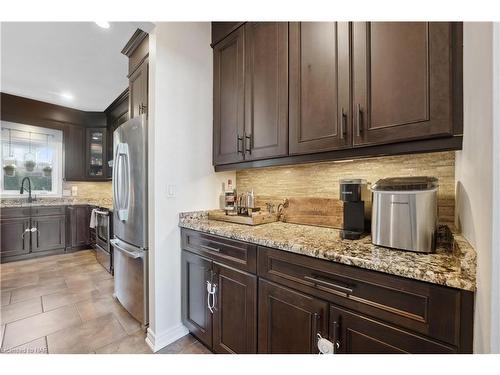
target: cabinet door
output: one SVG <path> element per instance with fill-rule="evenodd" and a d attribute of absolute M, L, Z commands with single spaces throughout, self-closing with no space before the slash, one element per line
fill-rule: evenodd
<path fill-rule="evenodd" d="M 247 22 L 245 26 L 245 136 L 244 142 L 245 148 L 245 159 L 249 160 L 274 157 L 287 155 L 288 151 L 288 22 Z"/>
<path fill-rule="evenodd" d="M 133 118 L 147 112 L 148 100 L 148 59 L 147 59 L 141 63 L 141 65 L 129 76 L 129 118 Z"/>
<path fill-rule="evenodd" d="M 0 220 L 0 254 L 2 259 L 12 256 L 28 254 L 30 250 L 30 232 L 25 232 L 26 229 L 30 228 L 30 218 L 17 218 L 15 219 L 4 219 Z"/>
<path fill-rule="evenodd" d="M 182 320 L 184 324 L 189 330 L 193 334 L 208 347 L 212 348 L 212 316 L 208 308 L 208 302 L 207 281 L 211 281 L 211 276 L 212 262 L 204 258 L 186 251 L 182 251 Z"/>
<path fill-rule="evenodd" d="M 327 337 L 328 311 L 328 304 L 323 301 L 264 280 L 260 278 L 259 286 L 258 339 L 258 353 L 272 353 L 299 354 L 318 353 L 317 344 L 317 333 Z"/>
<path fill-rule="evenodd" d="M 107 128 L 90 128 L 86 130 L 86 171 L 88 179 L 106 179 L 107 173 L 107 161 L 106 148 Z"/>
<path fill-rule="evenodd" d="M 408 353 L 419 354 L 424 353 L 431 354 L 435 353 L 448 354 L 455 353 L 456 349 L 430 340 L 425 338 L 400 329 L 331 305 L 330 312 L 330 338 L 333 343 L 338 343 L 336 353 L 369 354 L 387 354 Z"/>
<path fill-rule="evenodd" d="M 233 163 L 243 160 L 244 120 L 244 27 L 240 27 L 219 43 L 213 48 L 214 64 L 214 130 L 213 139 L 214 165 Z"/>
<path fill-rule="evenodd" d="M 90 245 L 90 212 L 88 206 L 74 206 L 72 207 L 68 207 L 68 222 L 70 227 L 68 231 L 70 238 L 68 242 L 70 247 L 77 247 L 81 246 Z"/>
<path fill-rule="evenodd" d="M 85 151 L 86 135 L 85 128 L 81 126 L 68 126 L 64 133 L 64 146 L 65 150 L 64 155 L 64 179 L 68 181 L 85 179 L 86 175 L 85 160 Z"/>
<path fill-rule="evenodd" d="M 383 22 L 363 23 L 355 22 L 353 26 L 353 90 L 354 146 L 380 144 L 452 134 L 452 79 L 451 23 L 403 22 Z"/>
<path fill-rule="evenodd" d="M 216 294 L 215 309 L 213 315 L 213 350 L 218 353 L 229 353 L 244 354 L 256 353 L 257 347 L 257 277 L 251 274 L 239 271 L 229 267 L 214 263 L 214 278 L 213 282 L 216 286 Z"/>
<path fill-rule="evenodd" d="M 350 97 L 349 24 L 345 22 L 302 22 L 300 23 L 290 23 L 290 72 L 289 121 L 290 127 L 289 148 L 290 154 L 303 154 L 327 151 L 351 147 L 351 128 Z"/>
<path fill-rule="evenodd" d="M 66 216 L 60 215 L 62 216 L 55 216 L 37 217 L 32 219 L 32 227 L 36 228 L 36 231 L 32 232 L 32 240 L 31 246 L 32 252 L 39 252 L 60 249 L 65 249 L 65 234 Z"/>

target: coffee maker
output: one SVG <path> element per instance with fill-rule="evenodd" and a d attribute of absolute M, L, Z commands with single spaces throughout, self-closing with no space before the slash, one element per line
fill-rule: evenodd
<path fill-rule="evenodd" d="M 367 228 L 369 228 L 369 220 L 370 194 L 366 180 L 360 179 L 342 179 L 340 182 L 340 200 L 343 201 L 343 228 L 341 232 L 341 238 L 355 240 L 360 238 Z"/>

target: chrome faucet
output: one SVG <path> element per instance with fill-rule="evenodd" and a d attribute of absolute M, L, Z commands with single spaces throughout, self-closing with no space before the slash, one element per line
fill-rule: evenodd
<path fill-rule="evenodd" d="M 32 202 L 37 199 L 32 198 L 32 196 L 31 191 L 32 193 L 31 185 L 31 181 L 29 177 L 24 177 L 22 180 L 20 190 L 20 194 L 23 194 L 24 192 L 24 191 L 28 191 L 28 203 L 32 203 Z M 24 183 L 26 179 L 28 182 L 28 189 L 26 190 L 24 187 Z"/>

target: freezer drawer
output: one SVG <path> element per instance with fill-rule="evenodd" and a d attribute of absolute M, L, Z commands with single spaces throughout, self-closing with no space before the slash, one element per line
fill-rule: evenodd
<path fill-rule="evenodd" d="M 145 326 L 150 322 L 148 322 L 147 279 L 148 275 L 147 268 L 148 260 L 147 258 L 148 252 L 125 243 L 114 238 L 111 242 L 113 249 L 114 285 L 114 295 L 120 303 L 131 315 Z"/>

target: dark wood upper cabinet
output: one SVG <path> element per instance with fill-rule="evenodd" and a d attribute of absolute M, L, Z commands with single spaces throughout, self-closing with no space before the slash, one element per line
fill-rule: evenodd
<path fill-rule="evenodd" d="M 68 181 L 75 180 L 81 180 L 85 179 L 86 173 L 86 153 L 85 149 L 86 131 L 85 127 L 69 125 L 64 133 L 64 179 Z"/>
<path fill-rule="evenodd" d="M 244 55 L 245 29 L 240 27 L 213 48 L 214 64 L 214 127 L 213 152 L 214 164 L 222 164 L 233 163 L 244 160 L 244 132 Z"/>
<path fill-rule="evenodd" d="M 212 47 L 224 38 L 243 24 L 245 22 L 212 22 L 211 27 L 211 31 L 212 41 L 211 45 Z"/>
<path fill-rule="evenodd" d="M 213 269 L 215 276 L 213 282 L 216 286 L 216 296 L 215 309 L 213 315 L 213 350 L 217 353 L 230 353 L 247 354 L 256 353 L 257 349 L 257 276 L 231 268 L 214 262 Z"/>
<path fill-rule="evenodd" d="M 451 354 L 456 353 L 456 349 L 432 340 L 414 334 L 369 318 L 364 316 L 332 305 L 330 308 L 330 340 L 337 346 L 336 353 L 347 354 L 406 354 L 410 353 L 415 354 Z"/>
<path fill-rule="evenodd" d="M 207 282 L 212 281 L 212 261 L 186 251 L 182 251 L 182 267 L 181 271 L 182 283 L 182 320 L 184 325 L 202 342 L 208 347 L 212 347 L 212 316 L 208 308 Z"/>
<path fill-rule="evenodd" d="M 139 29 L 137 29 L 125 46 L 121 52 L 128 57 L 129 67 L 129 72 L 128 76 L 129 80 L 129 118 L 133 118 L 143 114 L 147 114 L 148 98 L 148 67 L 149 45 L 149 37 L 147 33 Z"/>
<path fill-rule="evenodd" d="M 452 114 L 453 108 L 452 77 L 453 77 L 451 44 L 452 38 L 452 24 L 432 22 L 382 22 L 364 23 L 354 22 L 353 27 L 353 86 L 354 146 L 380 144 L 439 136 L 453 135 Z"/>
<path fill-rule="evenodd" d="M 129 118 L 133 118 L 147 112 L 148 100 L 148 61 L 146 58 L 129 77 Z"/>
<path fill-rule="evenodd" d="M 244 146 L 245 160 L 250 160 L 281 156 L 286 156 L 288 152 L 288 24 L 283 22 L 247 22 L 245 26 L 245 119 Z"/>
<path fill-rule="evenodd" d="M 29 217 L 11 218 L 0 219 L 0 255 L 2 262 L 5 258 L 27 254 L 30 252 L 30 232 L 25 232 L 26 229 L 30 228 L 30 218 Z"/>
<path fill-rule="evenodd" d="M 259 282 L 258 353 L 281 354 L 311 354 L 318 353 L 317 342 L 317 334 L 328 338 L 328 303 L 305 294 L 300 293 L 288 288 L 260 279 Z"/>
<path fill-rule="evenodd" d="M 284 23 L 269 22 L 213 23 L 214 58 L 214 163 L 216 171 L 333 160 L 461 149 L 463 128 L 463 70 L 462 66 L 463 48 L 462 23 L 446 22 L 288 22 L 288 33 Z M 288 146 L 283 139 L 288 131 Z M 288 104 L 282 103 L 288 94 Z"/>
<path fill-rule="evenodd" d="M 86 178 L 90 180 L 96 179 L 97 180 L 104 180 L 108 178 L 107 151 L 107 128 L 86 128 Z"/>
<path fill-rule="evenodd" d="M 290 23 L 290 92 L 289 100 L 290 122 L 290 155 L 329 151 L 349 147 L 351 143 L 350 87 L 349 26 L 348 22 L 303 22 L 301 23 Z"/>

